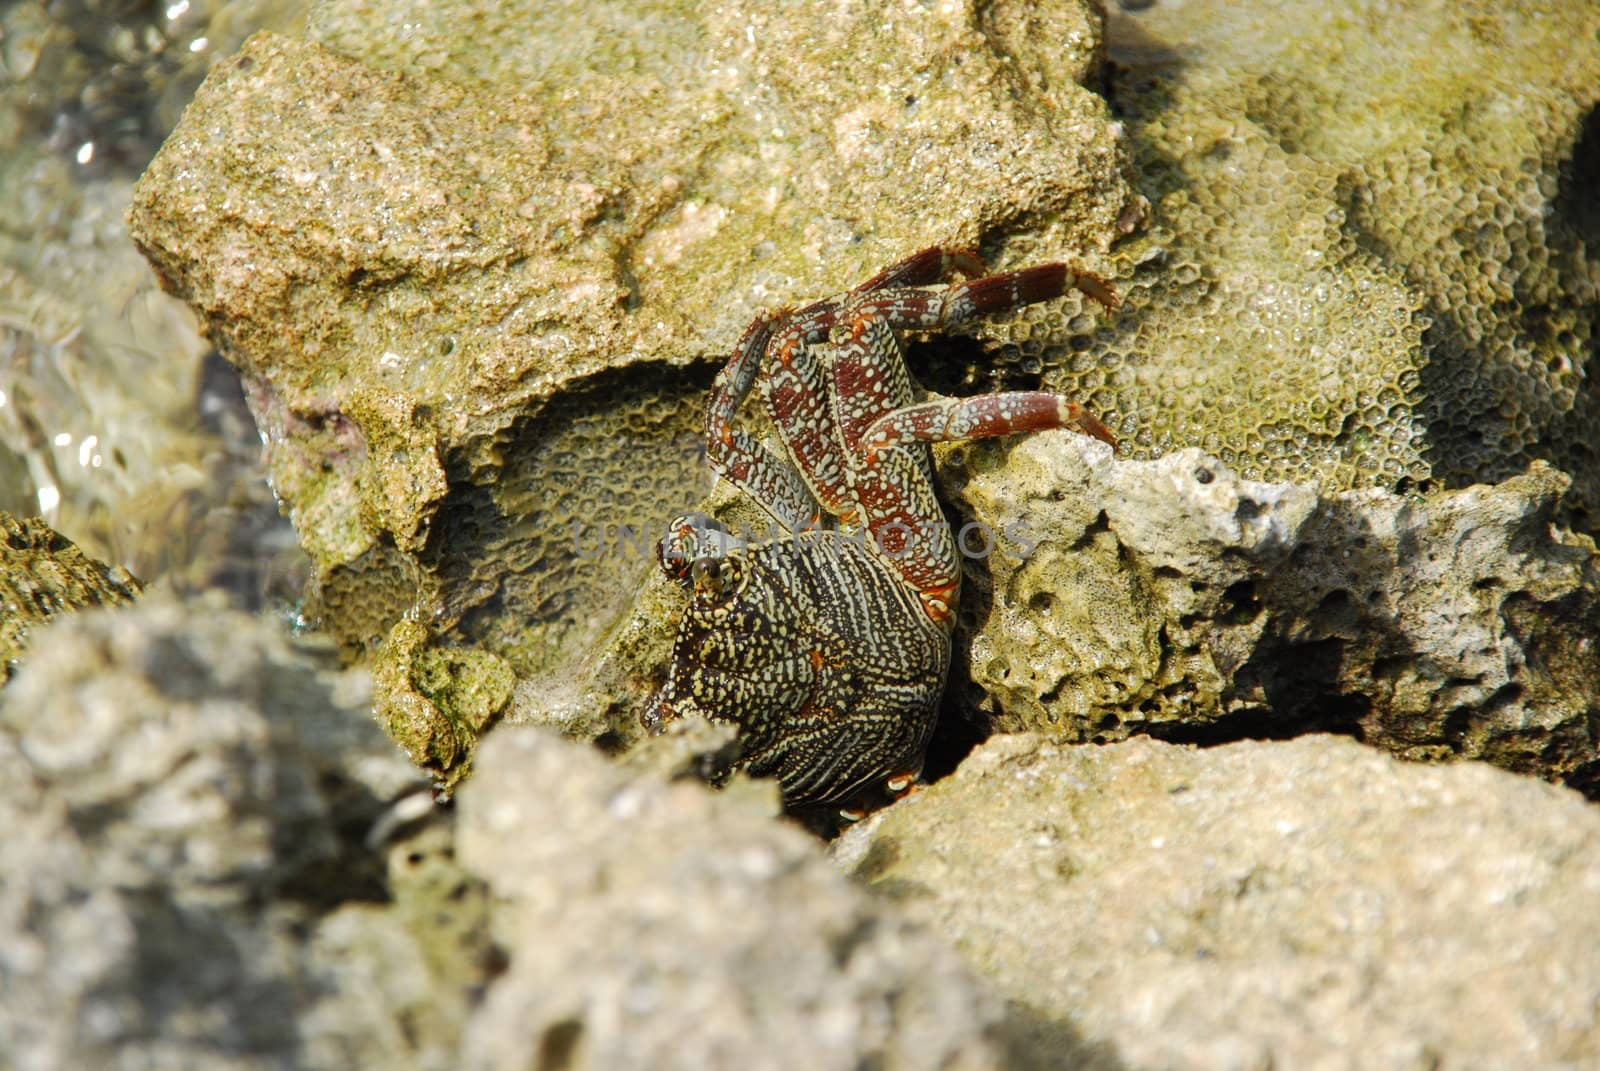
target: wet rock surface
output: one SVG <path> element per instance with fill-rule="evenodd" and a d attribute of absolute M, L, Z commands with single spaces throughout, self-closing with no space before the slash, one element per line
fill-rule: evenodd
<path fill-rule="evenodd" d="M 997 737 L 976 751 L 956 774 L 848 832 L 837 846 L 840 862 L 896 906 L 954 939 L 969 962 L 1018 1008 L 1033 1012 L 1033 1046 L 1016 1067 L 1181 1068 L 1299 1067 L 1303 1068 L 1576 1067 L 1600 1051 L 1600 965 L 1591 954 L 1600 924 L 1600 814 L 1577 794 L 1477 764 L 1430 766 L 1403 763 L 1346 740 L 1324 736 L 1196 750 L 1142 739 L 1101 747 L 1064 747 L 1026 734 Z M 1063 1037 L 1102 1047 L 1100 1063 L 1065 1064 L 1055 1058 Z"/>
<path fill-rule="evenodd" d="M 1600 752 L 1594 729 L 1600 698 L 1600 559 L 1590 538 L 1562 533 L 1553 526 L 1568 478 L 1542 465 L 1503 483 L 1409 499 L 1374 490 L 1326 494 L 1308 485 L 1247 482 L 1196 450 L 1178 451 L 1154 462 L 1116 462 L 1105 446 L 1063 433 L 1045 433 L 1005 446 L 962 446 L 962 467 L 946 466 L 946 496 L 984 525 L 994 552 L 969 558 L 956 679 L 971 712 L 987 730 L 1036 729 L 1063 741 L 1114 740 L 1138 732 L 1204 742 L 1325 730 L 1344 732 L 1411 758 L 1478 758 L 1596 792 Z"/>
<path fill-rule="evenodd" d="M 189 0 L 164 6 L 73 0 L 59 4 L 20 0 L 0 8 L 0 389 L 0 509 L 21 517 L 37 513 L 91 556 L 126 569 L 147 582 L 170 580 L 193 589 L 227 586 L 244 606 L 279 605 L 297 598 L 304 570 L 292 532 L 262 480 L 259 440 L 233 374 L 207 348 L 187 307 L 161 291 L 148 263 L 129 240 L 125 219 L 134 180 L 169 130 L 214 57 L 233 52 L 256 25 L 291 23 L 294 0 Z"/>

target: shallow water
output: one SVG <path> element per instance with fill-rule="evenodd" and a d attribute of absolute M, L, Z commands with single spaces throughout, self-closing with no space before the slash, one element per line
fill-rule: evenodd
<path fill-rule="evenodd" d="M 296 597 L 305 571 L 297 545 L 266 484 L 257 436 L 235 374 L 203 338 L 184 304 L 161 292 L 155 276 L 129 240 L 124 220 L 133 184 L 209 68 L 258 27 L 289 28 L 304 15 L 301 2 L 139 4 L 121 0 L 9 4 L 0 15 L 0 450 L 0 511 L 39 515 L 89 553 L 141 578 L 187 588 L 223 586 L 249 605 L 288 604 Z"/>

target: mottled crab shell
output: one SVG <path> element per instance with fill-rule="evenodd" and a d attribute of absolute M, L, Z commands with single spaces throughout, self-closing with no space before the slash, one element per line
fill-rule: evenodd
<path fill-rule="evenodd" d="M 676 640 L 669 677 L 653 708 L 699 714 L 739 726 L 743 765 L 752 775 L 776 777 L 790 806 L 846 803 L 888 772 L 915 772 L 931 734 L 950 657 L 950 636 L 923 609 L 914 591 L 888 571 L 880 555 L 867 547 L 861 534 L 809 531 L 758 545 L 727 544 L 720 556 L 702 558 L 701 582 L 685 574 L 679 578 L 694 591 Z"/>

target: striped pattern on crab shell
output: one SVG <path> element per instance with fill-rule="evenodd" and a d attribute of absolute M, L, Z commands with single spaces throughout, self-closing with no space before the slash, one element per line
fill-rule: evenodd
<path fill-rule="evenodd" d="M 719 599 L 697 594 L 688 609 L 675 644 L 672 670 L 662 700 L 677 713 L 697 712 L 739 725 L 744 764 L 753 776 L 776 775 L 791 806 L 844 802 L 883 775 L 915 769 L 931 733 L 950 655 L 948 632 L 930 619 L 915 596 L 859 538 L 835 531 L 815 531 L 731 554 L 724 559 L 740 573 Z"/>

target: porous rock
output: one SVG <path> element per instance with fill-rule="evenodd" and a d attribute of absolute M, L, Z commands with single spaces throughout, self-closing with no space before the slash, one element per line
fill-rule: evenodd
<path fill-rule="evenodd" d="M 1600 934 L 1600 813 L 1575 793 L 1478 764 L 1412 765 L 1334 736 L 1196 749 L 1139 739 L 1101 747 L 1056 745 L 1029 733 L 985 743 L 952 775 L 845 834 L 838 847 L 840 862 L 898 907 L 944 932 L 1014 1006 L 1010 1024 L 1030 1027 L 1014 1067 L 1140 1069 L 1517 1067 L 1555 1070 L 1582 1066 L 1600 1048 L 1600 962 L 1592 953 Z M 1057 1056 L 1070 1043 L 1089 1045 L 1096 1059 L 1067 1066 Z"/>
<path fill-rule="evenodd" d="M 1088 5 L 1065 5 L 1039 17 L 1011 5 L 882 8 L 870 3 L 748 11 L 713 5 L 328 3 L 312 19 L 319 45 L 263 34 L 215 69 L 137 188 L 131 230 L 170 288 L 196 308 L 218 348 L 242 369 L 269 449 L 274 482 L 314 562 L 322 622 L 353 648 L 375 649 L 409 611 L 444 643 L 485 647 L 524 679 L 593 647 L 648 566 L 636 547 L 705 491 L 698 425 L 711 372 L 758 306 L 835 293 L 933 241 L 975 246 L 1028 220 L 1040 220 L 1057 254 L 1093 257 L 1143 212 L 1104 102 L 1080 85 L 1099 74 L 1098 20 Z M 1012 52 L 1034 29 L 1062 36 L 1047 70 L 1020 73 Z"/>
<path fill-rule="evenodd" d="M 1110 272 L 1126 303 L 1113 319 L 1086 315 L 1079 302 L 1034 307 L 988 333 L 1019 347 L 1000 369 L 969 361 L 966 375 L 973 383 L 1058 388 L 1090 407 L 1123 438 L 1132 458 L 1153 458 L 1184 446 L 1200 447 L 1251 479 L 1315 481 L 1331 488 L 1458 486 L 1503 480 L 1542 458 L 1575 477 L 1563 518 L 1593 531 L 1600 494 L 1595 339 L 1600 336 L 1600 222 L 1592 192 L 1600 182 L 1600 6 L 1556 0 L 1455 3 L 1360 0 L 1311 7 L 1251 0 L 1243 3 L 1118 4 L 1108 17 L 1108 96 L 1126 126 L 1152 212 L 1150 228 L 1118 247 Z"/>
<path fill-rule="evenodd" d="M 483 877 L 499 903 L 497 932 L 509 964 L 465 1027 L 464 1068 L 698 1068 L 736 1065 L 766 1068 L 978 1068 L 1010 1066 L 996 1039 L 999 1011 L 947 945 L 881 906 L 830 867 L 815 841 L 798 829 L 771 821 L 766 807 L 746 797 L 711 794 L 693 780 L 668 781 L 628 773 L 545 730 L 505 726 L 484 740 L 474 776 L 461 791 L 460 860 Z"/>
<path fill-rule="evenodd" d="M 287 641 L 273 624 L 216 606 L 149 596 L 133 607 L 75 615 L 38 634 L 24 668 L 0 695 L 0 827 L 6 834 L 0 863 L 0 1064 L 24 1070 L 69 1067 L 261 1068 L 378 1066 L 445 1067 L 424 1057 L 454 1043 L 453 990 L 434 983 L 413 937 L 382 914 L 384 860 L 364 840 L 392 799 L 419 786 L 417 773 L 370 719 L 365 675 L 336 672 L 330 650 L 317 653 Z"/>
<path fill-rule="evenodd" d="M 1310 485 L 1255 483 L 1191 448 L 1149 462 L 1116 460 L 1102 443 L 1051 431 L 1008 445 L 970 444 L 947 456 L 945 491 L 961 512 L 982 521 L 995 540 L 992 553 L 968 555 L 955 679 L 968 710 L 989 730 L 1036 729 L 1062 741 L 1113 740 L 1137 733 L 1200 741 L 1323 730 L 1342 731 L 1411 758 L 1477 758 L 1593 791 L 1600 787 L 1600 650 L 1600 560 L 1589 537 L 1563 534 L 1553 525 L 1568 478 L 1542 464 L 1506 482 L 1406 498 L 1375 489 L 1327 494 Z"/>

